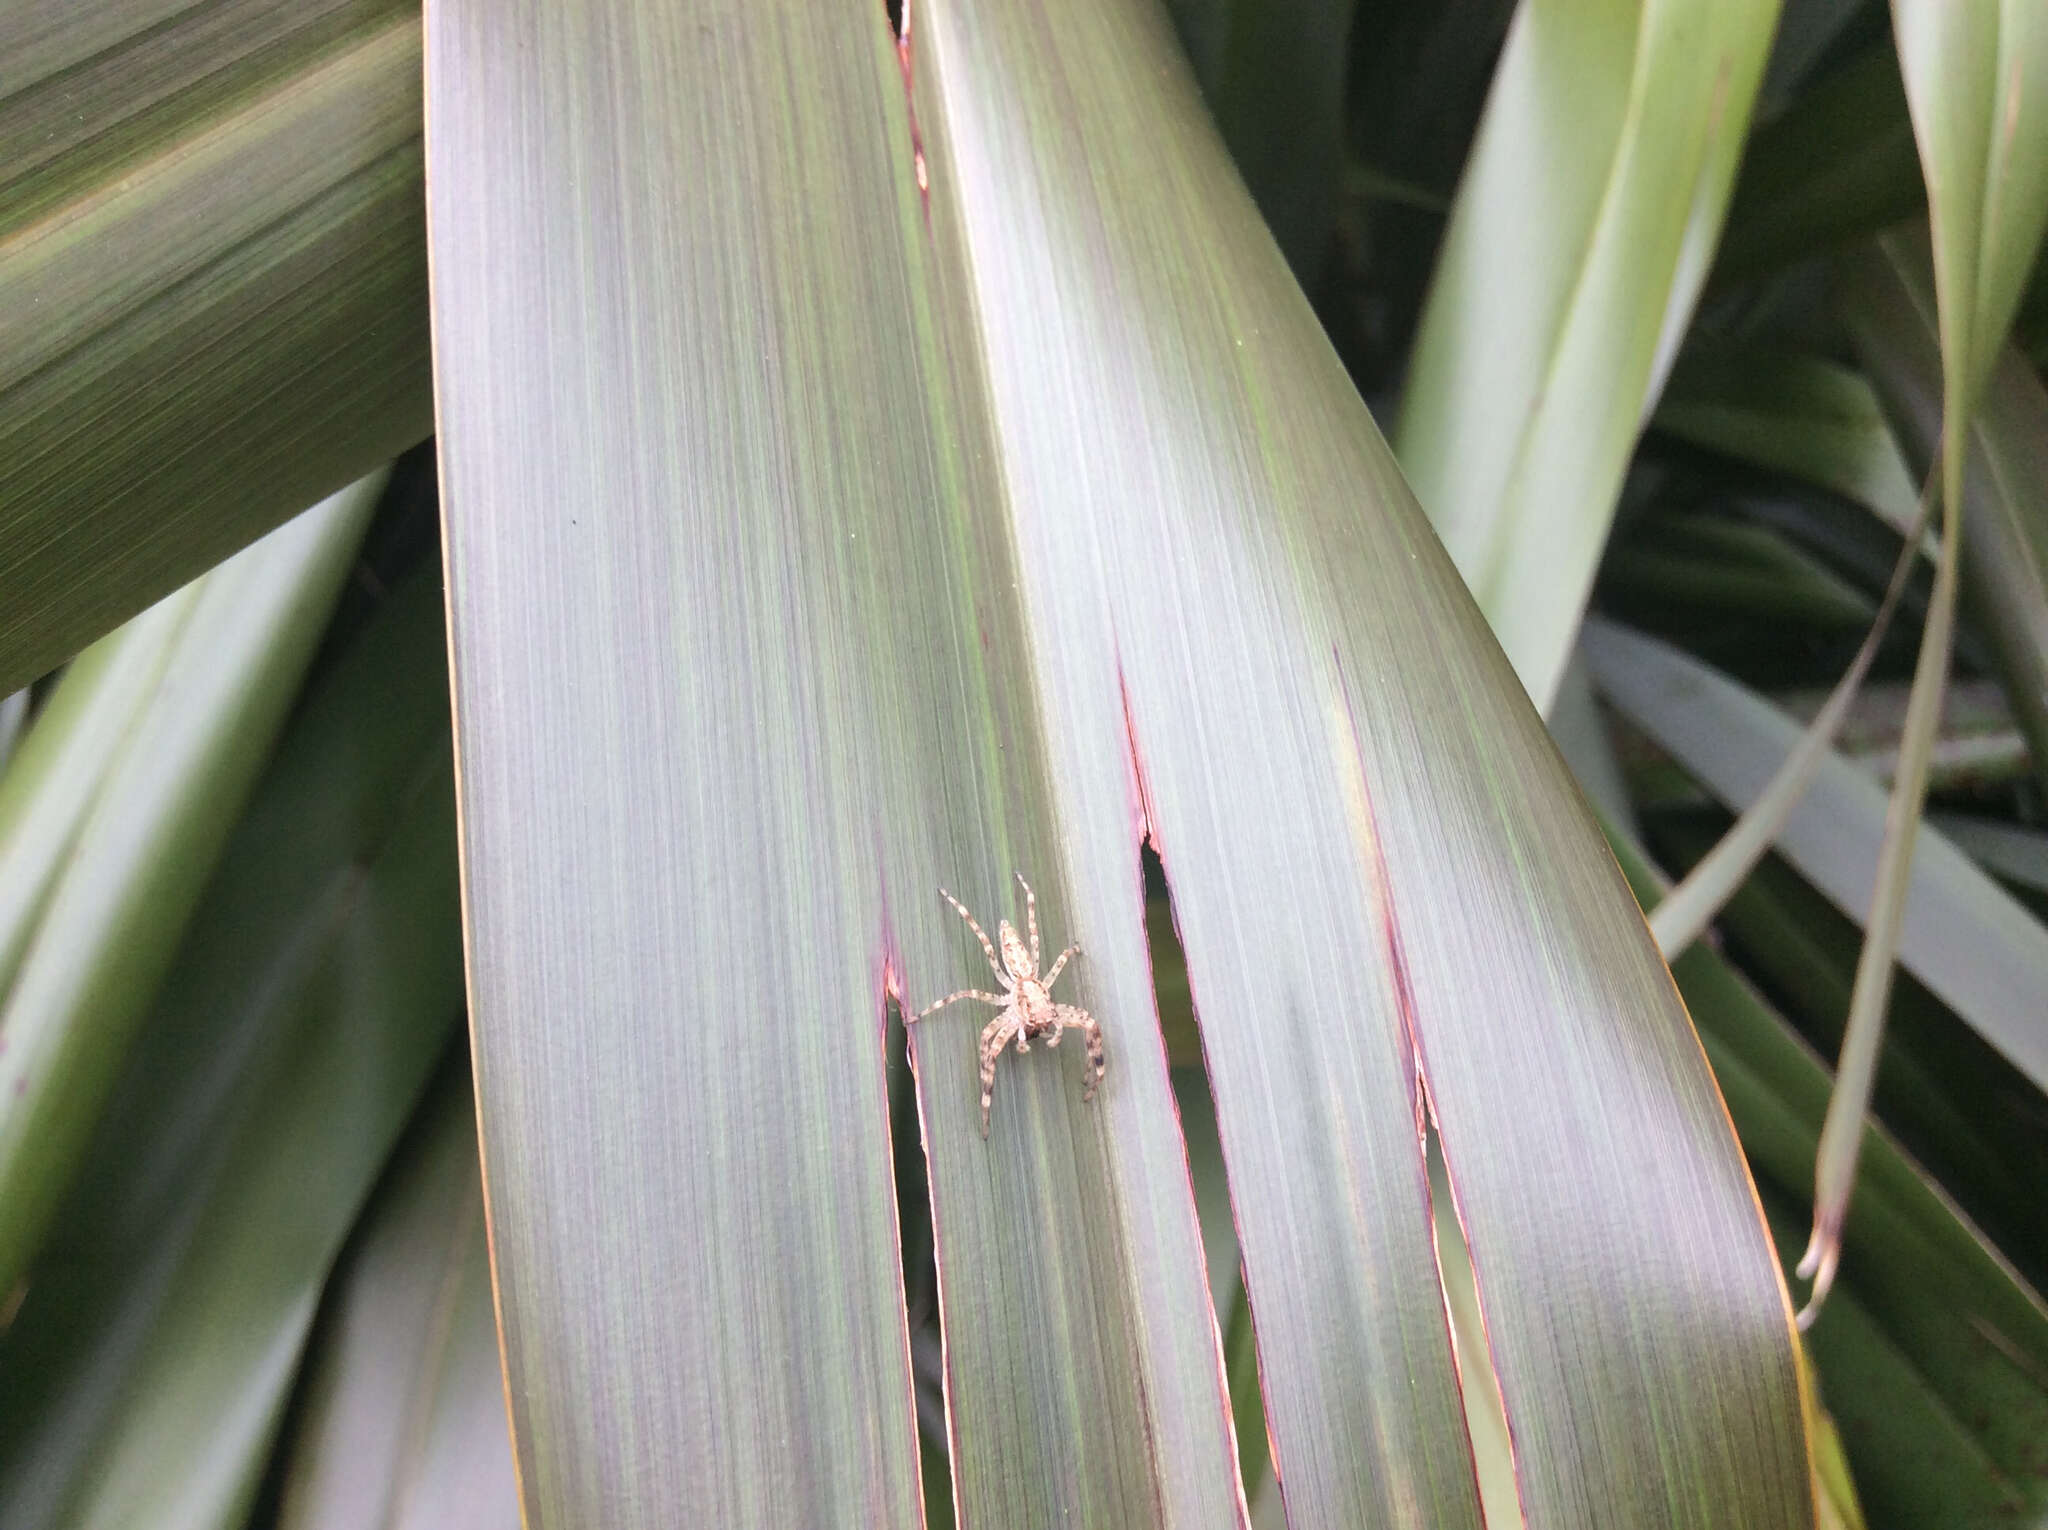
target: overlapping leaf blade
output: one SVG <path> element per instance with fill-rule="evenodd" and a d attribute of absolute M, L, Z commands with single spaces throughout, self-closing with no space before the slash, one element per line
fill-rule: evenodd
<path fill-rule="evenodd" d="M 230 1530 L 246 1523 L 329 1267 L 458 1018 L 462 990 L 439 590 L 425 570 L 401 588 L 308 700 L 240 824 L 43 1249 L 0 1351 L 0 1522 L 27 1530 Z"/>
<path fill-rule="evenodd" d="M 140 633 L 105 639 L 118 652 L 67 677 L 43 722 L 52 725 L 42 741 L 32 734 L 0 798 L 0 864 L 10 888 L 0 903 L 0 1290 L 10 1289 L 26 1268 L 202 895 L 298 691 L 387 476 L 382 470 L 328 498 L 166 601 L 169 612 L 136 618 Z M 84 694 L 76 704 L 61 693 L 75 686 Z"/>
<path fill-rule="evenodd" d="M 2039 998 L 2048 992 L 2048 930 L 1936 832 L 1923 827 L 1898 951 L 1902 962 L 2037 1085 L 2048 1089 L 2048 1033 L 2038 1024 Z M 1733 808 L 1744 807 L 1800 738 L 1800 726 L 1754 693 L 1666 645 L 1610 624 L 1591 624 L 1585 638 L 1597 682 L 1617 707 Z M 1813 792 L 1793 811 L 1778 842 L 1782 853 L 1845 911 L 1859 920 L 1867 916 L 1885 809 L 1884 789 L 1835 755 L 1822 763 Z"/>
<path fill-rule="evenodd" d="M 1892 0 L 1899 60 L 1928 192 L 1949 428 L 1959 444 L 2009 327 L 2048 221 L 2048 11 L 2029 0 L 1997 0 L 1959 5 L 1943 0 Z"/>
<path fill-rule="evenodd" d="M 80 6 L 8 5 L 0 16 L 0 381 L 0 694 L 28 681 L 295 512 L 424 438 L 430 426 L 422 216 L 418 12 L 403 0 L 109 0 Z"/>
<path fill-rule="evenodd" d="M 1712 257 L 1777 13 L 1776 0 L 1525 1 L 1517 12 L 1467 168 L 1422 319 L 1395 439 L 1404 470 L 1539 707 L 1548 708 L 1567 660 L 1637 434 L 1675 354 Z"/>
<path fill-rule="evenodd" d="M 285 1456 L 278 1530 L 516 1530 L 519 1521 L 493 1307 L 470 1082 L 466 1068 L 455 1067 L 434 1087 L 356 1234 L 354 1247 L 330 1284 L 326 1315 L 310 1348 L 295 1434 Z"/>
<path fill-rule="evenodd" d="M 1903 535 L 1916 519 L 1917 495 L 1911 475 L 1870 382 L 1853 370 L 1815 355 L 1760 346 L 1739 347 L 1695 340 L 1679 360 L 1653 421 L 1657 429 L 1754 464 L 1790 473 L 1862 502 Z"/>
<path fill-rule="evenodd" d="M 1810 1514 L 1783 1302 L 1730 1133 L 1666 979 L 1569 783 L 1217 146 L 1163 18 L 1141 4 L 917 7 L 906 57 L 848 46 L 845 17 L 791 2 L 732 18 L 652 7 L 567 16 L 456 5 L 430 16 L 435 269 L 479 1082 L 525 1507 L 538 1525 L 659 1523 L 682 1480 L 726 1523 L 807 1521 L 830 1503 L 882 1524 L 914 1517 L 908 1397 L 887 1205 L 879 998 L 892 979 L 913 1008 L 977 978 L 979 952 L 935 894 L 941 879 L 987 920 L 1016 913 L 1010 870 L 1033 876 L 1049 945 L 1084 943 L 1060 993 L 1108 1024 L 1110 1077 L 1083 1105 L 1072 1047 L 999 1059 L 992 1138 L 981 1141 L 970 1019 L 949 1011 L 913 1030 L 941 1273 L 956 1491 L 964 1524 L 1237 1522 L 1219 1355 L 1145 964 L 1138 836 L 1152 832 L 1173 878 L 1251 1285 L 1273 1445 L 1296 1523 L 1473 1524 L 1476 1507 L 1445 1331 L 1414 1110 L 1419 1038 L 1481 1272 L 1533 1524 L 1632 1523 L 1675 1502 L 1677 1523 L 1803 1524 Z"/>
<path fill-rule="evenodd" d="M 1964 606 L 1993 647 L 2015 718 L 2027 735 L 2038 778 L 2048 785 L 2048 496 L 2048 391 L 2024 356 L 2006 345 L 1986 380 L 1983 401 L 1967 432 L 1968 459 L 1962 481 L 1961 581 Z M 1942 368 L 1931 271 L 1924 240 L 1902 234 L 1842 262 L 1840 306 L 1843 318 L 1901 436 L 1923 471 L 1931 470 L 1941 446 Z"/>
<path fill-rule="evenodd" d="M 1810 1336 L 1820 1364 L 1825 1403 L 1842 1414 L 1858 1479 L 1870 1488 L 1871 1523 L 1880 1527 L 1953 1522 L 1928 1513 L 1942 1503 L 2040 1504 L 2048 1425 L 2048 1308 L 1919 1166 L 1878 1125 L 1866 1124 L 1854 1201 L 1844 1231 L 1847 1259 L 1842 1285 Z M 1812 1188 L 1811 1170 L 1832 1083 L 1825 1065 L 1716 952 L 1700 944 L 1673 966 L 1754 1169 L 1764 1185 L 1787 1267 L 1796 1259 Z M 1610 832 L 1616 855 L 1647 908 L 1657 902 L 1657 879 L 1639 848 Z"/>

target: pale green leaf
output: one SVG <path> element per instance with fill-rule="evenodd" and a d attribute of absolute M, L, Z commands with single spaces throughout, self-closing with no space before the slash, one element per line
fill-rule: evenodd
<path fill-rule="evenodd" d="M 329 1288 L 326 1311 L 310 1346 L 296 1428 L 285 1454 L 278 1530 L 517 1530 L 519 1518 L 495 1322 L 470 1082 L 467 1069 L 456 1067 L 435 1087 L 398 1154 Z"/>
<path fill-rule="evenodd" d="M 29 1277 L 25 1298 L 0 1344 L 0 1521 L 13 1530 L 237 1530 L 246 1523 L 330 1267 L 460 1015 L 461 965 L 439 589 L 428 568 L 399 589 L 304 704 L 232 840 Z"/>
<path fill-rule="evenodd" d="M 1405 472 L 1535 701 L 1547 710 L 1565 663 L 1605 540 L 1629 456 L 1689 319 L 1715 245 L 1777 13 L 1775 0 L 1527 0 L 1518 10 L 1460 189 L 1419 332 L 1395 441 Z"/>
<path fill-rule="evenodd" d="M 1959 444 L 2011 323 L 2048 220 L 2048 7 L 2031 0 L 1892 0 L 1900 66 L 1927 188 L 1949 426 Z"/>
<path fill-rule="evenodd" d="M 137 634 L 108 638 L 109 652 L 69 672 L 8 774 L 24 784 L 0 793 L 0 885 L 10 886 L 0 940 L 0 1293 L 25 1270 L 250 791 L 271 751 L 387 476 L 381 470 L 307 511 L 137 621 Z"/>

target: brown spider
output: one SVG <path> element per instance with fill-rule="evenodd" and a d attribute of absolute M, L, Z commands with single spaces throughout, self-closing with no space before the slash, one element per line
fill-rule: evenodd
<path fill-rule="evenodd" d="M 969 990 L 953 993 L 906 1020 L 911 1024 L 960 999 L 974 999 L 1001 1006 L 1001 1011 L 982 1032 L 979 1045 L 983 1137 L 988 1137 L 990 1104 L 997 1058 L 1013 1037 L 1018 1054 L 1027 1053 L 1030 1039 L 1045 1037 L 1047 1047 L 1057 1047 L 1065 1027 L 1081 1029 L 1087 1048 L 1083 1102 L 1092 1100 L 1105 1068 L 1100 1024 L 1082 1008 L 1054 1003 L 1049 990 L 1070 958 L 1081 950 L 1077 944 L 1063 950 L 1042 978 L 1037 974 L 1041 951 L 1034 894 L 1019 872 L 1016 877 L 1027 901 L 1029 947 L 1007 920 L 999 922 L 1000 963 L 995 947 L 967 909 L 942 886 L 940 893 L 973 930 L 1005 992 L 1000 994 Z"/>

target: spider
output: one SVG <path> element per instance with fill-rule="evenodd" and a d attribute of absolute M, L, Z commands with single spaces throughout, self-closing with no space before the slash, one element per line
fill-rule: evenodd
<path fill-rule="evenodd" d="M 907 1020 L 911 1024 L 960 999 L 973 999 L 1000 1006 L 1001 1011 L 982 1032 L 979 1045 L 981 1085 L 982 1136 L 987 1139 L 996 1060 L 1012 1037 L 1019 1055 L 1028 1052 L 1028 1040 L 1045 1036 L 1048 1048 L 1057 1046 L 1066 1027 L 1081 1029 L 1087 1048 L 1083 1102 L 1091 1101 L 1105 1071 L 1100 1023 L 1082 1008 L 1054 1003 L 1049 990 L 1066 964 L 1081 948 L 1075 944 L 1062 951 L 1042 978 L 1037 974 L 1041 951 L 1034 893 L 1019 872 L 1016 878 L 1026 897 L 1029 947 L 1007 920 L 999 922 L 1000 962 L 995 947 L 967 909 L 942 886 L 939 894 L 960 914 L 979 941 L 1004 991 L 1000 994 L 969 990 L 952 993 Z"/>

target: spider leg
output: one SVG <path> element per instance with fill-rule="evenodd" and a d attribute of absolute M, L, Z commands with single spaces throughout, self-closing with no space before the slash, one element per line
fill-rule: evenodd
<path fill-rule="evenodd" d="M 973 999 L 1002 1006 L 1011 1003 L 1009 996 L 969 990 L 957 992 L 939 1000 L 914 1015 L 905 1014 L 905 1024 L 913 1024 L 947 1005 L 962 999 Z"/>
<path fill-rule="evenodd" d="M 1071 957 L 1079 953 L 1081 949 L 1078 943 L 1070 946 L 1056 958 L 1051 968 L 1040 981 L 1049 988 Z"/>
<path fill-rule="evenodd" d="M 1084 1103 L 1093 1099 L 1105 1071 L 1104 1054 L 1101 1025 L 1086 1011 L 1074 1006 L 1059 1005 L 1054 1010 L 1056 1023 L 1064 1028 L 1070 1026 L 1083 1031 L 1087 1054 L 1087 1062 L 1084 1068 Z"/>
<path fill-rule="evenodd" d="M 989 938 L 966 907 L 941 886 L 940 895 L 960 914 L 974 934 L 984 951 L 992 970 L 1006 990 L 1012 986 L 1012 981 L 999 961 L 995 950 Z"/>
<path fill-rule="evenodd" d="M 1035 894 L 1022 876 L 1021 872 L 1016 872 L 1016 880 L 1025 893 L 1027 908 L 1027 922 L 1031 953 L 1034 966 L 1039 965 L 1041 954 L 1040 935 L 1036 911 Z"/>
<path fill-rule="evenodd" d="M 1021 1028 L 1022 1018 L 1012 1005 L 998 1015 L 983 1031 L 980 1040 L 980 1059 L 982 1134 L 986 1140 L 989 1130 L 989 1115 L 997 1060 L 1008 1041 L 1013 1028 Z"/>

